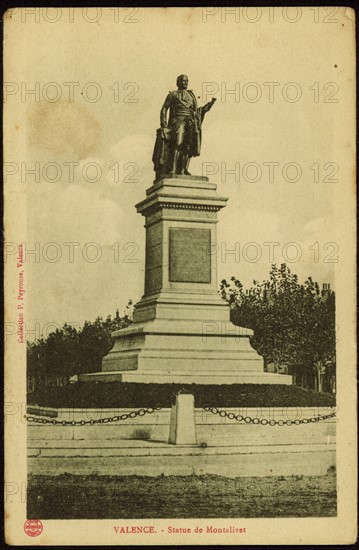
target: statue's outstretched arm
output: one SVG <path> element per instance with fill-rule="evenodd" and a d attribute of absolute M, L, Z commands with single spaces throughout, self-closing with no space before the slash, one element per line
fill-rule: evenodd
<path fill-rule="evenodd" d="M 203 108 L 204 113 L 208 112 L 212 107 L 214 104 L 216 100 L 217 99 L 213 97 L 211 101 L 204 105 Z"/>

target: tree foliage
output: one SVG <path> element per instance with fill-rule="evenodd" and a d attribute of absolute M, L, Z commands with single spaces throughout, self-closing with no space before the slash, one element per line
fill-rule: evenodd
<path fill-rule="evenodd" d="M 130 300 L 125 316 L 119 317 L 118 312 L 113 320 L 110 315 L 104 321 L 100 316 L 93 322 L 86 321 L 79 330 L 65 323 L 62 328 L 50 333 L 46 338 L 42 338 L 33 342 L 27 342 L 27 376 L 29 383 L 33 388 L 51 383 L 62 385 L 72 376 L 76 374 L 95 372 L 101 369 L 102 358 L 110 351 L 114 343 L 111 333 L 127 326 L 131 323 L 129 311 L 132 302 Z"/>
<path fill-rule="evenodd" d="M 293 274 L 285 263 L 278 267 L 274 264 L 271 268 L 269 279 L 260 283 L 253 280 L 253 286 L 245 292 L 240 281 L 233 276 L 229 283 L 224 279 L 221 283 L 222 297 L 228 301 L 231 307 L 231 319 L 235 324 L 253 329 L 254 335 L 251 340 L 253 347 L 270 363 L 300 366 L 305 371 L 315 373 L 317 389 L 321 389 L 320 373 L 335 371 L 335 294 L 329 290 L 321 291 L 318 284 L 309 277 L 304 284 L 299 284 L 297 275 Z"/>

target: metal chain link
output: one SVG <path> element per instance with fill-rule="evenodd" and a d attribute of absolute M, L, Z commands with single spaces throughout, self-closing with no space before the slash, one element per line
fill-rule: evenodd
<path fill-rule="evenodd" d="M 137 411 L 133 411 L 129 413 L 124 413 L 124 414 L 111 417 L 108 417 L 97 419 L 70 421 L 62 420 L 50 420 L 46 418 L 42 418 L 31 416 L 27 416 L 27 421 L 31 423 L 46 424 L 58 425 L 67 426 L 69 425 L 74 426 L 79 426 L 99 424 L 103 424 L 113 422 L 123 421 L 129 419 L 129 418 L 133 419 L 139 416 L 144 416 L 147 414 L 153 414 L 156 410 L 160 410 L 162 407 L 157 407 L 151 408 L 142 408 Z"/>
<path fill-rule="evenodd" d="M 238 422 L 243 422 L 250 424 L 257 424 L 274 426 L 275 425 L 282 426 L 286 425 L 289 426 L 294 425 L 307 424 L 311 422 L 317 422 L 331 418 L 336 417 L 336 412 L 326 415 L 320 415 L 317 417 L 299 419 L 291 420 L 276 420 L 272 419 L 270 420 L 263 418 L 245 416 L 239 415 L 219 409 L 215 407 L 209 407 L 207 406 L 202 408 L 207 412 L 210 412 L 214 414 L 217 414 L 221 417 L 226 417 L 231 420 L 235 420 Z"/>

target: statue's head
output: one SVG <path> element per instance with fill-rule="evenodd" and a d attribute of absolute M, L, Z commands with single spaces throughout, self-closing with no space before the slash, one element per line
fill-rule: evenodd
<path fill-rule="evenodd" d="M 177 77 L 176 83 L 178 88 L 181 89 L 187 89 L 188 85 L 188 76 L 182 74 Z"/>

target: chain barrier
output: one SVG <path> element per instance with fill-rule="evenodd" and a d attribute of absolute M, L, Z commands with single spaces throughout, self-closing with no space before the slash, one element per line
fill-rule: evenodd
<path fill-rule="evenodd" d="M 152 414 L 156 411 L 161 409 L 161 407 L 157 407 L 151 408 L 142 408 L 137 411 L 133 411 L 119 415 L 97 419 L 83 420 L 74 420 L 70 421 L 62 420 L 58 420 L 54 419 L 50 420 L 47 418 L 42 418 L 31 416 L 27 416 L 27 421 L 31 423 L 46 424 L 58 425 L 67 426 L 79 426 L 99 424 L 104 424 L 106 423 L 123 421 L 129 419 L 133 419 L 139 416 L 144 416 L 147 414 Z"/>
<path fill-rule="evenodd" d="M 31 423 L 44 424 L 61 425 L 65 426 L 69 425 L 74 426 L 79 426 L 99 424 L 122 421 L 126 420 L 129 418 L 133 419 L 139 416 L 144 416 L 147 414 L 152 414 L 156 411 L 162 409 L 162 407 L 151 407 L 147 408 L 142 408 L 137 411 L 133 411 L 129 413 L 125 413 L 121 415 L 99 419 L 81 420 L 76 421 L 74 420 L 70 421 L 62 420 L 50 420 L 47 418 L 42 418 L 34 416 L 26 416 L 27 421 Z M 171 400 L 181 393 L 186 392 L 186 388 L 182 388 L 176 393 L 171 395 Z"/>
<path fill-rule="evenodd" d="M 316 417 L 290 420 L 279 420 L 245 416 L 219 409 L 215 407 L 206 406 L 201 409 L 212 414 L 217 414 L 222 418 L 226 417 L 230 420 L 234 420 L 238 422 L 243 422 L 247 424 L 277 426 L 286 426 L 306 424 L 322 421 L 336 416 L 336 412 L 325 415 L 320 415 Z M 66 426 L 79 426 L 110 423 L 115 422 L 124 421 L 128 419 L 133 419 L 139 416 L 144 416 L 147 414 L 153 414 L 154 412 L 162 409 L 162 407 L 149 407 L 110 417 L 96 419 L 71 421 L 42 418 L 34 416 L 27 416 L 27 421 L 31 423 L 59 425 Z M 172 399 L 182 392 L 186 392 L 186 388 L 183 388 L 171 396 Z"/>
<path fill-rule="evenodd" d="M 336 417 L 336 412 L 331 413 L 327 415 L 320 415 L 316 417 L 299 419 L 291 420 L 278 420 L 261 418 L 255 417 L 254 418 L 247 416 L 237 415 L 231 412 L 228 413 L 227 411 L 219 409 L 215 407 L 209 407 L 207 406 L 202 408 L 207 412 L 210 412 L 214 414 L 217 414 L 221 417 L 226 417 L 231 420 L 235 420 L 238 422 L 246 422 L 244 423 L 259 425 L 257 424 L 275 426 L 275 425 L 282 426 L 286 425 L 289 426 L 294 425 L 307 424 L 313 422 L 317 422 L 331 418 Z"/>

